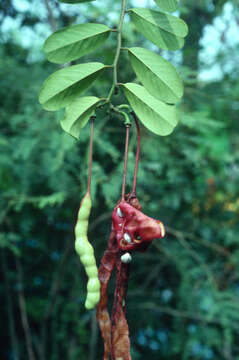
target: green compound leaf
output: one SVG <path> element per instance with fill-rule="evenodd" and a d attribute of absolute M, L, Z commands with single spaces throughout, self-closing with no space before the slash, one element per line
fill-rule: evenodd
<path fill-rule="evenodd" d="M 157 5 L 164 11 L 172 12 L 176 10 L 178 5 L 178 0 L 154 0 Z"/>
<path fill-rule="evenodd" d="M 168 61 L 164 59 L 160 56 L 151 51 L 137 47 L 128 49 L 129 55 L 132 66 L 138 78 L 150 94 L 162 101 L 168 103 L 173 104 L 179 101 L 183 94 L 183 85 L 181 80 L 176 70 L 172 64 Z"/>
<path fill-rule="evenodd" d="M 177 119 L 175 106 L 165 104 L 152 96 L 148 92 L 143 86 L 132 83 L 127 83 L 122 85 L 124 89 L 125 94 L 132 108 L 140 120 L 149 130 L 158 135 L 165 136 L 171 134 L 177 124 L 178 120 Z"/>
<path fill-rule="evenodd" d="M 61 121 L 61 125 L 64 131 L 65 131 L 74 137 L 78 139 L 80 134 L 81 129 L 84 127 L 90 118 L 94 113 L 96 107 L 100 100 L 99 98 L 91 96 L 79 98 L 73 101 L 70 105 L 66 107 L 64 116 Z"/>
<path fill-rule="evenodd" d="M 81 94 L 84 90 L 90 86 L 93 81 L 101 74 L 105 67 L 105 65 L 95 62 L 90 63 L 75 65 L 57 71 L 48 77 L 45 81 L 39 95 L 39 101 L 42 105 L 44 109 L 51 111 L 55 111 L 67 106 Z"/>
<path fill-rule="evenodd" d="M 188 34 L 188 29 L 186 24 L 183 20 L 169 14 L 157 11 L 147 9 L 139 8 L 134 8 L 129 10 L 131 19 L 138 31 L 142 33 L 148 40 L 155 44 L 160 48 L 167 50 L 176 50 L 181 48 L 184 44 L 183 36 L 184 37 Z"/>
<path fill-rule="evenodd" d="M 95 1 L 93 0 L 58 0 L 63 3 L 76 4 L 81 3 Z"/>
<path fill-rule="evenodd" d="M 83 56 L 93 51 L 99 47 L 108 37 L 110 33 L 111 29 L 104 25 L 100 24 L 86 23 L 63 28 L 57 31 L 50 36 L 45 42 L 43 49 L 45 53 L 48 60 L 54 63 L 61 64 L 78 59 Z"/>

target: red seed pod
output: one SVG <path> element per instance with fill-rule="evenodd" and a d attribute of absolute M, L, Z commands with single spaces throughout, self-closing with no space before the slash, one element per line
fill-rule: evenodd
<path fill-rule="evenodd" d="M 97 316 L 102 336 L 104 340 L 105 351 L 104 352 L 104 360 L 108 360 L 110 355 L 112 360 L 131 360 L 130 347 L 129 330 L 125 314 L 126 312 L 126 299 L 129 276 L 129 269 L 131 257 L 130 251 L 135 250 L 145 251 L 154 238 L 161 238 L 165 236 L 165 229 L 162 223 L 158 220 L 148 217 L 140 211 L 141 207 L 135 195 L 128 194 L 125 201 L 119 201 L 113 211 L 112 216 L 112 229 L 107 249 L 103 256 L 99 270 L 99 279 L 101 283 L 101 296 L 97 311 Z M 107 294 L 107 288 L 112 272 L 116 266 L 116 286 L 111 318 L 110 317 L 107 308 L 108 297 Z"/>
<path fill-rule="evenodd" d="M 117 242 L 120 249 L 125 251 L 134 250 L 144 250 L 150 244 L 153 239 L 158 238 L 163 238 L 165 235 L 165 230 L 164 226 L 161 221 L 154 219 L 149 217 L 126 202 L 122 201 L 115 207 L 112 215 L 113 227 L 115 231 L 116 235 Z"/>
<path fill-rule="evenodd" d="M 118 246 L 116 241 L 115 234 L 114 230 L 112 230 L 110 236 L 107 248 L 101 260 L 101 263 L 99 268 L 98 275 L 101 284 L 100 295 L 100 300 L 97 309 L 97 317 L 102 337 L 104 341 L 104 360 L 108 360 L 109 356 L 111 352 L 111 321 L 110 316 L 107 309 L 108 297 L 107 290 L 109 281 L 113 270 L 116 264 L 118 251 Z"/>

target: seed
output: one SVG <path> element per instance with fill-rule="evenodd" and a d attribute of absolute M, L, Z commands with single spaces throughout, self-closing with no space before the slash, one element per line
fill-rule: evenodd
<path fill-rule="evenodd" d="M 119 217 L 123 217 L 123 214 L 120 208 L 118 206 L 117 210 L 117 214 Z"/>
<path fill-rule="evenodd" d="M 124 234 L 124 239 L 127 243 L 131 243 L 131 236 L 127 233 Z"/>
<path fill-rule="evenodd" d="M 161 229 L 161 236 L 164 237 L 165 235 L 165 227 L 164 226 L 160 221 L 159 225 Z"/>
<path fill-rule="evenodd" d="M 125 254 L 121 256 L 121 260 L 124 264 L 125 262 L 126 264 L 131 262 L 132 258 L 130 254 L 129 253 L 125 253 Z"/>

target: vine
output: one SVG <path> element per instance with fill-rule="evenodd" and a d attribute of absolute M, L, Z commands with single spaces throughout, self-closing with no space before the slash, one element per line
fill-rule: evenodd
<path fill-rule="evenodd" d="M 77 60 L 101 47 L 112 32 L 117 32 L 117 44 L 113 64 L 107 65 L 97 62 L 82 63 L 68 66 L 56 71 L 45 80 L 39 95 L 39 101 L 46 110 L 53 111 L 65 109 L 61 124 L 63 130 L 78 139 L 84 126 L 91 118 L 91 129 L 88 185 L 86 194 L 82 200 L 75 229 L 76 241 L 75 246 L 89 278 L 87 288 L 86 308 L 91 309 L 97 304 L 97 317 L 104 344 L 104 360 L 111 359 L 131 360 L 129 332 L 126 316 L 126 299 L 129 276 L 129 265 L 134 251 L 146 251 L 153 239 L 159 239 L 165 236 L 165 228 L 161 221 L 149 217 L 141 211 L 141 206 L 136 196 L 137 177 L 140 152 L 140 128 L 139 121 L 149 130 L 158 135 L 165 136 L 170 134 L 177 124 L 176 104 L 183 95 L 183 84 L 173 65 L 155 52 L 139 47 L 122 47 L 122 32 L 126 11 L 130 17 L 130 24 L 146 38 L 163 50 L 176 50 L 182 48 L 187 31 L 187 26 L 181 19 L 169 13 L 177 9 L 178 0 L 154 0 L 161 10 L 142 8 L 127 8 L 127 0 L 122 0 L 119 21 L 117 29 L 112 29 L 103 24 L 89 23 L 75 25 L 56 31 L 45 41 L 44 48 L 47 59 L 53 63 L 62 64 Z M 88 221 L 91 208 L 90 194 L 93 140 L 93 125 L 97 108 L 107 104 L 110 111 L 116 112 L 123 118 L 126 129 L 124 163 L 121 198 L 113 209 L 111 231 L 107 247 L 97 271 L 93 248 L 87 237 Z M 125 195 L 129 136 L 132 120 L 134 121 L 137 133 L 137 146 L 132 191 Z M 93 96 L 80 96 L 106 69 L 112 69 L 112 84 L 107 97 L 103 93 L 101 98 Z M 137 83 L 118 83 L 118 66 L 121 50 L 127 51 L 131 66 L 136 75 Z M 107 306 L 108 301 L 107 288 L 113 269 L 116 268 L 116 285 L 111 318 Z M 115 105 L 112 100 L 113 94 L 120 88 L 129 104 Z M 77 4 L 94 0 L 58 0 L 65 3 Z"/>

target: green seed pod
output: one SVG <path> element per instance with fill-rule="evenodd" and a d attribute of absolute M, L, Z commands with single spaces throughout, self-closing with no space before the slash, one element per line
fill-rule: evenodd
<path fill-rule="evenodd" d="M 99 302 L 100 297 L 100 293 L 98 292 L 94 293 L 89 293 L 86 300 L 85 305 L 86 309 L 90 310 L 91 309 L 95 307 L 95 304 Z"/>
<path fill-rule="evenodd" d="M 94 255 L 94 250 L 92 246 L 89 242 L 87 237 L 88 223 L 89 218 L 92 204 L 89 192 L 88 191 L 82 200 L 80 208 L 78 214 L 77 222 L 75 228 L 75 249 L 78 254 L 87 274 L 88 278 L 87 291 L 87 297 L 85 303 L 86 309 L 90 309 L 94 308 L 99 301 L 100 295 L 100 283 L 98 277 L 98 270 L 96 265 L 96 261 Z"/>
<path fill-rule="evenodd" d="M 81 261 L 84 266 L 90 266 L 88 267 L 94 266 L 94 262 L 95 263 L 93 256 L 92 258 L 92 254 L 85 254 L 81 256 Z"/>
<path fill-rule="evenodd" d="M 97 292 L 100 288 L 99 280 L 98 282 L 97 280 L 99 279 L 92 278 L 90 279 L 89 280 L 87 286 L 87 290 L 90 292 Z"/>

